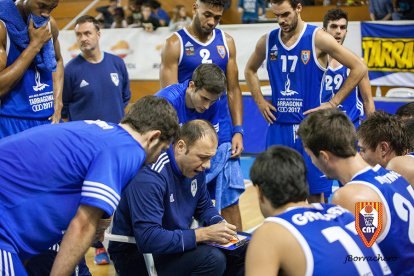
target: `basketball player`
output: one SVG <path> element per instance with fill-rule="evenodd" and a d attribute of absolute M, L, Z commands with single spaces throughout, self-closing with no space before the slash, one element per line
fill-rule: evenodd
<path fill-rule="evenodd" d="M 9 0 L 0 0 L 0 100 L 0 138 L 14 134 L 35 126 L 53 123 L 59 123 L 61 115 L 62 103 L 63 73 L 64 69 L 58 37 L 59 31 L 56 21 L 49 15 L 58 5 L 59 0 L 19 0 L 15 1 Z"/>
<path fill-rule="evenodd" d="M 387 275 L 391 273 L 385 261 L 352 261 L 352 254 L 362 257 L 369 257 L 374 258 L 382 255 L 378 245 L 374 244 L 371 248 L 367 248 L 358 236 L 354 226 L 354 216 L 347 210 L 339 206 L 328 204 L 308 204 L 306 200 L 308 193 L 305 164 L 300 154 L 293 149 L 283 146 L 272 146 L 257 157 L 251 169 L 250 176 L 253 184 L 257 189 L 261 211 L 266 218 L 264 224 L 255 231 L 248 248 L 246 264 L 246 275 L 276 275 L 280 274 L 293 275 L 332 275 L 334 271 L 340 271 L 340 275 Z"/>
<path fill-rule="evenodd" d="M 357 202 L 380 202 L 383 206 L 383 220 L 382 229 L 377 239 L 379 245 L 386 258 L 394 258 L 388 263 L 394 275 L 414 275 L 413 265 L 414 259 L 414 189 L 405 179 L 395 172 L 386 170 L 379 165 L 372 167 L 364 161 L 357 151 L 356 146 L 356 134 L 354 126 L 347 116 L 341 111 L 334 109 L 329 109 L 316 112 L 305 119 L 300 125 L 298 133 L 302 140 L 305 149 L 312 159 L 313 163 L 324 172 L 328 178 L 340 181 L 344 186 L 336 191 L 333 196 L 332 203 L 337 204 L 354 213 Z"/>
<path fill-rule="evenodd" d="M 146 96 L 133 105 L 119 125 L 100 121 L 80 121 L 61 124 L 40 126 L 0 140 L 0 182 L 3 186 L 0 190 L 0 257 L 0 275 L 27 275 L 22 262 L 44 251 L 57 242 L 63 240 L 50 275 L 70 275 L 90 245 L 95 235 L 99 219 L 111 216 L 118 204 L 121 192 L 143 164 L 153 162 L 157 159 L 162 149 L 167 148 L 179 130 L 178 119 L 175 111 L 167 101 L 158 97 Z"/>
<path fill-rule="evenodd" d="M 369 116 L 375 109 L 373 98 L 371 92 L 371 88 L 369 80 L 368 73 L 366 73 L 357 86 L 345 99 L 338 107 L 341 110 L 346 113 L 354 124 L 357 129 L 363 116 L 364 115 Z M 336 8 L 328 11 L 325 15 L 323 21 L 323 27 L 325 31 L 335 38 L 336 41 L 342 46 L 347 33 L 348 21 L 348 16 L 346 12 L 338 8 Z M 329 65 L 324 80 L 323 88 L 329 99 L 337 93 L 348 76 L 349 72 L 348 68 L 339 63 L 336 59 L 329 57 Z"/>
<path fill-rule="evenodd" d="M 226 0 L 196 0 L 193 5 L 193 20 L 190 25 L 176 32 L 167 39 L 162 51 L 161 60 L 160 78 L 161 86 L 165 87 L 172 84 L 181 83 L 191 78 L 193 72 L 198 65 L 204 63 L 213 63 L 217 65 L 225 72 L 227 80 L 227 95 L 223 95 L 220 99 L 220 116 L 219 125 L 220 129 L 219 138 L 219 145 L 226 143 L 231 143 L 231 158 L 238 158 L 243 150 L 242 103 L 242 96 L 238 81 L 238 70 L 236 60 L 236 50 L 233 38 L 216 27 L 222 17 Z M 238 201 L 240 194 L 234 197 L 223 194 L 223 203 L 221 213 L 228 222 L 237 226 L 237 229 L 241 229 L 241 219 Z M 245 186 L 236 179 L 228 179 L 230 180 L 222 186 L 238 186 L 243 187 Z"/>
<path fill-rule="evenodd" d="M 271 0 L 271 8 L 277 19 L 280 27 L 261 37 L 245 68 L 245 77 L 253 97 L 263 116 L 269 124 L 267 136 L 267 147 L 277 144 L 285 145 L 294 148 L 303 155 L 308 168 L 308 180 L 310 191 L 309 202 L 323 202 L 323 193 L 331 194 L 332 181 L 328 181 L 317 168 L 313 166 L 309 158 L 305 153 L 296 133 L 300 122 L 304 119 L 304 115 L 321 108 L 336 108 L 348 96 L 351 91 L 359 82 L 367 71 L 366 67 L 360 59 L 338 43 L 334 38 L 322 30 L 303 21 L 300 16 L 302 6 L 299 0 Z M 349 76 L 335 96 L 329 100 L 322 92 L 323 77 L 327 69 L 328 55 L 334 58 L 350 69 Z M 260 82 L 256 72 L 266 59 L 267 69 L 272 90 L 272 104 L 265 100 L 260 89 Z"/>

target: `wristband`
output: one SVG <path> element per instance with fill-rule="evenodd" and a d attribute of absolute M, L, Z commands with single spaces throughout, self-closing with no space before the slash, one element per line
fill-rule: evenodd
<path fill-rule="evenodd" d="M 243 137 L 244 133 L 244 130 L 242 126 L 241 125 L 237 125 L 233 127 L 232 133 L 233 135 L 237 133 L 240 133 Z"/>

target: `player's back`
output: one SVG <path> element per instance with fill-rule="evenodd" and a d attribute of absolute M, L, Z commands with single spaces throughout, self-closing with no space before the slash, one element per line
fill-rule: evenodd
<path fill-rule="evenodd" d="M 340 67 L 334 68 L 330 67 L 329 66 L 324 78 L 323 94 L 327 96 L 323 98 L 330 100 L 340 89 L 344 83 L 348 76 L 348 68 L 342 65 L 338 66 Z M 359 125 L 359 119 L 364 113 L 363 105 L 361 96 L 359 94 L 357 86 L 351 92 L 338 107 L 341 110 L 346 113 L 352 122 Z"/>
<path fill-rule="evenodd" d="M 375 243 L 371 248 L 365 246 L 355 230 L 355 220 L 353 215 L 342 207 L 328 204 L 313 204 L 314 208 L 304 207 L 293 208 L 275 217 L 269 217 L 264 221 L 277 223 L 284 227 L 296 238 L 304 253 L 306 260 L 306 275 L 390 275 L 391 273 L 384 259 L 378 258 L 378 254 L 382 255 L 381 251 Z M 364 257 L 368 258 L 364 261 Z"/>
<path fill-rule="evenodd" d="M 383 229 L 377 240 L 380 247 L 385 256 L 394 259 L 389 265 L 394 273 L 400 275 L 414 275 L 414 189 L 402 176 L 395 172 L 387 170 L 378 165 L 373 168 L 369 168 L 358 173 L 347 185 L 360 184 L 368 186 L 376 192 L 381 199 L 387 220 L 386 225 L 383 225 Z"/>
<path fill-rule="evenodd" d="M 0 183 L 4 184 L 0 191 L 0 246 L 4 249 L 21 254 L 26 257 L 44 250 L 61 239 L 62 234 L 75 214 L 79 204 L 85 204 L 97 207 L 105 211 L 109 216 L 114 211 L 118 203 L 121 190 L 128 180 L 132 178 L 144 161 L 145 155 L 141 146 L 133 139 L 131 135 L 118 125 L 99 121 L 79 121 L 69 123 L 36 127 L 0 140 Z M 21 227 L 21 221 L 30 221 L 30 231 L 25 227 Z M 112 170 L 114 177 L 105 170 Z M 10 243 L 15 248 L 10 248 Z"/>

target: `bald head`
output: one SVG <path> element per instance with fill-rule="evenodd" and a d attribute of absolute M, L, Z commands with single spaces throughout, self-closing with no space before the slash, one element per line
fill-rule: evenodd
<path fill-rule="evenodd" d="M 207 138 L 213 142 L 214 144 L 218 144 L 218 139 L 217 134 L 213 126 L 208 121 L 202 120 L 193 120 L 186 123 L 181 127 L 179 136 L 177 140 L 183 140 L 186 144 L 189 149 L 198 140 L 203 138 Z"/>

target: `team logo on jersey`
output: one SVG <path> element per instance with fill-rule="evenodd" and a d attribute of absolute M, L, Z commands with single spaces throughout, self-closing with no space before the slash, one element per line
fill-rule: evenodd
<path fill-rule="evenodd" d="M 367 247 L 371 247 L 380 234 L 382 227 L 382 221 L 383 207 L 381 202 L 357 202 L 355 205 L 355 218 L 356 216 L 355 226 L 358 233 L 363 242 Z"/>
<path fill-rule="evenodd" d="M 42 91 L 42 90 L 50 85 L 43 83 L 42 84 L 40 78 L 40 74 L 38 70 L 36 68 L 35 77 L 35 81 L 36 85 L 34 86 L 32 86 L 34 91 L 39 92 L 37 91 Z"/>
<path fill-rule="evenodd" d="M 116 85 L 114 86 L 118 86 L 119 84 L 119 80 L 118 73 L 112 73 L 110 74 L 112 82 Z"/>
<path fill-rule="evenodd" d="M 197 179 L 193 179 L 195 180 L 192 180 L 191 185 L 191 192 L 193 197 L 195 197 L 197 190 Z"/>
<path fill-rule="evenodd" d="M 304 65 L 305 63 L 305 65 L 309 62 L 310 58 L 310 51 L 308 50 L 302 50 L 301 53 L 301 59 Z"/>
<path fill-rule="evenodd" d="M 269 55 L 269 59 L 272 61 L 276 61 L 278 57 L 278 49 L 276 45 L 274 45 L 271 49 Z"/>
<path fill-rule="evenodd" d="M 192 43 L 188 42 L 187 42 L 184 47 L 185 47 L 185 52 L 186 56 L 194 56 L 195 54 L 194 45 Z"/>
<path fill-rule="evenodd" d="M 226 51 L 224 46 L 220 45 L 217 46 L 217 51 L 219 55 L 220 55 L 222 59 L 224 59 L 226 55 Z"/>
<path fill-rule="evenodd" d="M 289 74 L 287 74 L 287 79 L 285 83 L 285 90 L 280 91 L 280 93 L 284 96 L 292 96 L 296 94 L 300 94 L 299 93 L 295 91 L 290 89 L 290 85 L 291 83 L 289 78 Z"/>

